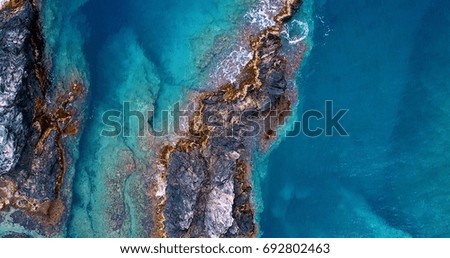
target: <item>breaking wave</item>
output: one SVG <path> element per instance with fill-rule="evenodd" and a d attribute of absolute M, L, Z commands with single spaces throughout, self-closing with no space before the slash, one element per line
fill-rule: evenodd
<path fill-rule="evenodd" d="M 308 23 L 297 20 L 293 20 L 292 22 L 286 25 L 283 32 L 282 33 L 283 37 L 290 43 L 288 44 L 296 44 L 303 41 L 308 37 L 309 33 L 309 28 Z"/>

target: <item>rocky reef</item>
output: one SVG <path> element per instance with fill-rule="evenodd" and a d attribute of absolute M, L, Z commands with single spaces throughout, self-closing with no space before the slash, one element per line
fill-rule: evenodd
<path fill-rule="evenodd" d="M 206 92 L 199 94 L 194 111 L 189 113 L 189 129 L 186 135 L 182 137 L 174 144 L 170 144 L 162 148 L 160 158 L 160 167 L 167 186 L 165 197 L 161 201 L 156 216 L 160 223 L 156 225 L 157 236 L 178 237 L 252 237 L 257 235 L 254 206 L 252 202 L 252 185 L 250 180 L 252 155 L 255 149 L 266 150 L 276 137 L 276 129 L 283 124 L 290 113 L 292 103 L 296 102 L 296 94 L 292 82 L 294 73 L 304 53 L 304 45 L 300 46 L 296 55 L 290 60 L 281 53 L 282 43 L 282 33 L 285 23 L 289 21 L 301 5 L 301 1 L 288 1 L 274 20 L 275 25 L 250 38 L 254 57 L 245 67 L 235 83 L 230 83 L 220 87 L 217 91 Z M 295 64 L 289 64 L 292 60 Z"/>
<path fill-rule="evenodd" d="M 251 177 L 252 161 L 257 151 L 266 151 L 277 138 L 277 131 L 290 115 L 290 111 L 297 99 L 297 92 L 293 79 L 305 51 L 305 43 L 287 47 L 283 35 L 286 23 L 290 21 L 301 5 L 301 0 L 276 1 L 279 12 L 272 17 L 273 23 L 263 29 L 247 30 L 246 43 L 250 45 L 252 57 L 232 82 L 218 83 L 214 89 L 194 91 L 187 101 L 188 110 L 182 115 L 188 118 L 183 127 L 188 129 L 184 133 L 158 138 L 123 139 L 109 138 L 103 143 L 108 153 L 103 159 L 110 159 L 110 153 L 117 151 L 118 157 L 110 167 L 111 176 L 100 177 L 107 190 L 98 194 L 108 208 L 89 208 L 98 214 L 96 224 L 105 223 L 105 231 L 88 230 L 82 236 L 92 236 L 97 231 L 100 236 L 122 236 L 127 230 L 125 224 L 140 226 L 130 231 L 138 237 L 144 233 L 156 237 L 255 237 L 258 232 Z M 46 236 L 64 236 L 67 219 L 72 208 L 72 176 L 69 172 L 77 157 L 73 152 L 77 149 L 79 131 L 84 119 L 81 109 L 85 106 L 86 82 L 83 76 L 74 71 L 68 81 L 52 81 L 52 58 L 46 55 L 40 15 L 41 4 L 39 0 L 1 1 L 0 30 L 0 167 L 0 234 L 7 237 Z M 147 106 L 145 95 L 130 89 L 130 97 L 135 101 L 141 97 L 142 106 Z M 126 217 L 131 215 L 130 203 L 138 213 L 132 222 L 127 222 Z M 88 204 L 79 207 L 93 224 L 88 209 Z M 92 164 L 88 163 L 85 173 L 91 175 Z M 140 201 L 123 200 L 132 197 Z"/>
<path fill-rule="evenodd" d="M 22 6 L 18 5 L 10 6 L 8 2 L 1 11 L 0 21 L 2 25 L 1 42 L 1 53 L 0 57 L 1 63 L 0 85 L 1 89 L 0 102 L 0 140 L 1 144 L 0 169 L 0 175 L 6 174 L 14 168 L 19 160 L 20 154 L 26 144 L 26 137 L 32 116 L 32 97 L 28 94 L 36 90 L 28 90 L 40 87 L 36 79 L 33 86 L 33 80 L 27 78 L 31 67 L 34 65 L 31 45 L 29 42 L 31 38 L 29 29 L 31 26 L 32 9 L 29 3 L 26 3 Z"/>
<path fill-rule="evenodd" d="M 41 235 L 54 235 L 59 232 L 65 207 L 61 192 L 67 162 L 65 153 L 66 137 L 77 133 L 79 115 L 76 111 L 77 101 L 81 100 L 83 95 L 82 83 L 75 78 L 70 82 L 65 82 L 67 90 L 53 87 L 49 77 L 51 64 L 44 55 L 45 44 L 42 34 L 40 22 L 40 1 L 32 0 L 12 0 L 3 5 L 0 18 L 1 29 L 0 34 L 1 47 L 0 60 L 0 162 L 0 206 L 1 216 L 8 216 L 9 223 L 21 225 Z"/>

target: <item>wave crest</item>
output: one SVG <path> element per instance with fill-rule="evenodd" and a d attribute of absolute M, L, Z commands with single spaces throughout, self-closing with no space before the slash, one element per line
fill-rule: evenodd
<path fill-rule="evenodd" d="M 308 37 L 309 33 L 309 28 L 308 23 L 297 20 L 293 20 L 290 24 L 285 25 L 284 29 L 282 33 L 283 37 L 292 45 L 299 43 L 303 41 Z"/>

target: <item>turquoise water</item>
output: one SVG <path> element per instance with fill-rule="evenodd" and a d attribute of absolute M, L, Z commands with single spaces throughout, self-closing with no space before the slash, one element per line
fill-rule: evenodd
<path fill-rule="evenodd" d="M 264 209 L 261 215 L 261 228 L 263 237 L 450 237 L 450 165 L 448 129 L 450 125 L 450 19 L 447 13 L 450 7 L 449 1 L 350 1 L 339 1 L 316 1 L 314 5 L 315 28 L 312 37 L 314 46 L 299 72 L 298 81 L 301 97 L 298 113 L 310 109 L 324 110 L 325 100 L 333 100 L 335 109 L 344 108 L 350 111 L 342 121 L 351 137 L 322 137 L 311 139 L 304 136 L 286 139 L 274 150 L 267 161 L 267 174 L 261 185 Z"/>
<path fill-rule="evenodd" d="M 450 126 L 450 65 L 450 19 L 447 14 L 450 4 L 443 0 L 427 1 L 335 1 L 317 0 L 295 17 L 309 23 L 309 53 L 298 73 L 297 82 L 300 89 L 300 99 L 296 116 L 309 109 L 324 110 L 325 100 L 333 100 L 335 109 L 350 109 L 342 121 L 350 137 L 286 138 L 274 147 L 268 158 L 257 159 L 255 175 L 261 235 L 265 237 L 450 237 L 450 155 L 447 151 L 450 141 L 446 135 Z M 155 151 L 150 139 L 135 137 L 100 137 L 102 113 L 109 110 L 121 110 L 124 102 L 130 101 L 132 108 L 140 111 L 168 109 L 171 104 L 185 97 L 189 89 L 205 87 L 208 75 L 221 56 L 217 49 L 229 44 L 238 33 L 244 14 L 255 1 L 232 0 L 162 1 L 135 0 L 128 2 L 113 0 L 44 0 L 44 30 L 54 68 L 55 81 L 63 81 L 74 76 L 84 77 L 89 91 L 89 107 L 85 110 L 87 121 L 80 139 L 79 158 L 67 175 L 68 197 L 73 192 L 73 201 L 65 235 L 71 237 L 149 237 L 151 225 L 148 191 Z M 134 120 L 128 128 L 136 135 L 137 125 Z"/>
<path fill-rule="evenodd" d="M 152 164 L 156 159 L 152 143 L 155 139 L 138 137 L 138 124 L 135 119 L 124 129 L 129 129 L 131 137 L 101 137 L 103 113 L 109 110 L 122 110 L 124 102 L 130 102 L 131 109 L 145 113 L 149 110 L 169 110 L 173 104 L 183 98 L 188 89 L 202 88 L 214 59 L 216 40 L 225 38 L 232 42 L 243 16 L 254 1 L 229 0 L 225 1 L 153 1 L 137 0 L 128 2 L 99 0 L 81 1 L 58 1 L 46 0 L 44 4 L 44 20 L 45 34 L 51 55 L 55 55 L 54 65 L 55 81 L 64 80 L 73 67 L 78 67 L 79 71 L 89 83 L 89 106 L 87 112 L 87 121 L 80 139 L 79 156 L 68 178 L 73 177 L 73 187 L 67 179 L 68 193 L 73 192 L 72 205 L 66 233 L 70 237 L 149 237 L 152 225 L 150 200 L 148 196 L 153 169 Z M 160 122 L 161 117 L 157 116 L 153 119 Z"/>

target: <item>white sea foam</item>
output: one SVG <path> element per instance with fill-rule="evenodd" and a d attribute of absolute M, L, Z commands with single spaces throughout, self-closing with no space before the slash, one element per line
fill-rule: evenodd
<path fill-rule="evenodd" d="M 256 24 L 260 29 L 264 29 L 271 26 L 275 25 L 274 17 L 279 13 L 285 2 L 281 0 L 260 0 L 258 5 L 245 14 L 245 18 L 252 24 Z"/>
<path fill-rule="evenodd" d="M 238 76 L 242 70 L 253 57 L 253 52 L 249 46 L 243 46 L 238 43 L 230 49 L 232 49 L 231 53 L 224 58 L 224 60 L 219 63 L 217 69 L 213 72 L 212 77 L 213 81 L 217 82 L 217 81 L 221 82 L 225 81 L 233 83 L 236 82 Z M 274 17 L 279 13 L 284 4 L 284 0 L 258 0 L 255 7 L 251 8 L 243 17 L 251 28 L 247 28 L 247 29 L 260 31 L 275 25 Z"/>
<path fill-rule="evenodd" d="M 242 70 L 246 65 L 253 57 L 253 52 L 241 46 L 239 49 L 234 50 L 221 62 L 219 64 L 216 71 L 213 77 L 217 78 L 221 78 L 233 83 L 237 80 L 237 77 Z"/>
<path fill-rule="evenodd" d="M 293 45 L 303 41 L 308 37 L 309 32 L 309 28 L 308 23 L 297 20 L 293 20 L 291 23 L 284 26 L 284 30 L 282 33 L 283 37 L 290 43 L 288 44 L 293 44 Z"/>
<path fill-rule="evenodd" d="M 323 19 L 326 17 L 317 15 L 314 17 L 319 20 L 324 26 L 326 28 L 326 32 L 324 34 L 325 37 L 329 36 L 332 31 L 332 30 L 329 24 L 326 24 L 325 20 Z"/>

